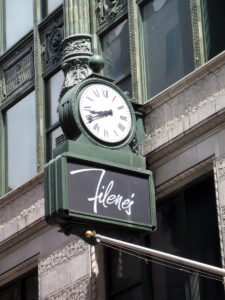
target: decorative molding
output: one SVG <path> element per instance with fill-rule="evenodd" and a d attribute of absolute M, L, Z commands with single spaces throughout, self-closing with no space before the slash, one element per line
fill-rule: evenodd
<path fill-rule="evenodd" d="M 221 181 L 225 180 L 225 158 L 223 158 L 221 159 L 216 161 L 216 165 L 218 180 Z"/>
<path fill-rule="evenodd" d="M 131 1 L 128 1 L 128 13 L 129 31 L 130 51 L 131 74 L 132 86 L 132 97 L 136 99 L 139 99 L 138 94 L 138 75 L 140 76 L 137 71 L 137 53 L 139 50 L 139 44 L 137 40 L 138 39 L 137 30 L 135 27 L 135 9 L 136 5 L 135 5 L 133 0 L 129 0 Z"/>
<path fill-rule="evenodd" d="M 44 172 L 42 172 L 37 175 L 22 185 L 8 193 L 4 196 L 0 198 L 0 209 L 8 204 L 12 202 L 24 194 L 28 192 L 34 188 L 36 186 L 44 182 Z"/>
<path fill-rule="evenodd" d="M 180 188 L 186 184 L 203 175 L 209 172 L 213 169 L 213 157 L 210 157 L 189 169 L 185 171 L 180 174 L 178 174 L 174 177 L 162 184 L 156 187 L 156 199 L 159 199 Z"/>
<path fill-rule="evenodd" d="M 38 263 L 38 255 L 36 255 L 28 259 L 20 264 L 5 272 L 4 274 L 0 275 L 0 286 L 2 286 L 8 283 L 22 275 L 37 267 Z"/>
<path fill-rule="evenodd" d="M 192 0 L 190 1 L 191 11 L 192 31 L 193 35 L 194 55 L 195 69 L 201 66 L 204 62 L 203 55 L 201 51 L 200 39 L 199 28 L 199 20 L 200 16 L 198 12 L 199 9 L 200 11 L 200 8 L 198 8 L 197 0 Z"/>
<path fill-rule="evenodd" d="M 7 256 L 9 252 L 10 253 L 25 243 L 27 243 L 34 238 L 34 237 L 39 236 L 45 232 L 46 232 L 51 229 L 47 224 L 44 218 L 43 216 L 43 218 L 39 218 L 38 220 L 23 228 L 20 232 L 15 234 L 11 236 L 7 239 L 0 243 L 0 258 Z"/>
<path fill-rule="evenodd" d="M 108 0 L 96 0 L 96 9 L 97 25 L 97 29 L 100 30 L 116 20 L 126 12 L 127 4 L 127 0 L 116 0 L 112 1 Z"/>
<path fill-rule="evenodd" d="M 10 52 L 11 56 L 6 56 L 4 61 L 2 61 L 0 76 L 0 99 L 1 97 L 0 103 L 2 106 L 7 105 L 17 98 L 21 94 L 25 92 L 28 89 L 32 87 L 34 78 L 33 51 L 33 44 L 29 36 L 29 39 L 26 44 L 21 46 L 11 53 Z"/>
<path fill-rule="evenodd" d="M 18 215 L 7 222 L 0 224 L 0 233 L 2 230 L 6 230 L 7 228 L 8 227 L 14 223 L 18 224 L 21 220 L 21 219 L 25 219 L 27 216 L 33 214 L 31 213 L 36 213 L 40 211 L 43 207 L 44 210 L 44 199 L 37 200 L 34 204 L 27 208 L 22 210 Z M 44 215 L 37 216 L 38 218 L 43 216 Z"/>
<path fill-rule="evenodd" d="M 47 257 L 43 259 L 40 260 L 39 269 L 40 267 L 40 274 L 42 275 L 47 272 L 51 271 L 53 269 L 58 265 L 69 262 L 72 258 L 80 255 L 84 253 L 88 250 L 88 244 L 83 241 L 84 240 L 78 239 L 74 241 L 73 241 L 67 245 L 63 248 L 55 251 Z"/>
<path fill-rule="evenodd" d="M 91 46 L 92 40 L 92 36 L 87 34 L 83 35 L 81 35 L 77 34 L 77 35 L 70 36 L 67 38 L 63 40 L 63 48 L 64 60 L 72 56 L 83 55 L 92 55 L 92 44 Z"/>
<path fill-rule="evenodd" d="M 90 282 L 89 276 L 86 275 L 73 283 L 73 284 L 67 286 L 53 294 L 46 297 L 45 300 L 73 300 L 71 299 L 82 300 L 89 299 L 89 280 Z"/>
<path fill-rule="evenodd" d="M 84 58 L 79 57 L 79 58 L 69 61 L 63 63 L 62 66 L 65 76 L 65 81 L 61 93 L 63 94 L 69 89 L 85 79 L 87 76 L 91 74 L 91 70 L 89 69 L 88 62 L 88 58 L 84 57 Z"/>
<path fill-rule="evenodd" d="M 148 164 L 151 165 L 164 158 L 168 156 L 187 144 L 192 143 L 196 139 L 200 137 L 204 134 L 209 134 L 210 131 L 217 132 L 219 127 L 220 126 L 224 126 L 225 113 L 225 109 L 212 115 L 208 118 L 198 123 L 198 124 L 183 132 L 174 138 L 153 150 L 149 150 L 151 146 L 151 141 L 147 140 L 142 147 L 142 155 L 148 158 Z"/>
<path fill-rule="evenodd" d="M 62 43 L 64 35 L 63 20 L 63 16 L 61 8 L 54 17 L 48 20 L 47 24 L 45 23 L 45 27 L 41 28 L 40 38 L 42 47 L 41 54 L 42 60 L 43 74 L 46 76 L 58 66 L 60 65 L 63 54 L 63 50 Z"/>
<path fill-rule="evenodd" d="M 214 173 L 214 182 L 215 188 L 216 206 L 217 211 L 218 229 L 220 246 L 221 260 L 223 269 L 225 266 L 225 259 L 224 261 L 225 255 L 225 250 L 223 240 L 223 234 L 225 231 L 225 224 L 224 211 L 225 211 L 223 207 L 222 208 L 220 204 L 219 191 L 218 185 L 219 183 L 218 178 L 218 174 L 216 165 L 216 161 L 214 159 L 214 169 L 213 167 Z"/>
<path fill-rule="evenodd" d="M 225 204 L 221 209 L 222 222 L 223 234 L 225 234 Z"/>

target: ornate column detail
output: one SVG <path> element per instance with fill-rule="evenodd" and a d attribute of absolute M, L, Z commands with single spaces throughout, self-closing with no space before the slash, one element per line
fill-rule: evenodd
<path fill-rule="evenodd" d="M 225 157 L 222 157 L 216 160 L 215 159 L 214 170 L 214 176 L 215 186 L 216 200 L 217 208 L 218 222 L 220 241 L 221 256 L 223 269 L 225 266 Z"/>
<path fill-rule="evenodd" d="M 64 30 L 65 38 L 62 43 L 63 47 L 63 53 L 62 68 L 64 72 L 65 78 L 64 85 L 62 89 L 61 96 L 69 89 L 87 77 L 91 72 L 88 66 L 88 61 L 92 54 L 92 36 L 90 35 L 90 31 L 89 0 L 64 0 L 64 19 L 65 25 Z"/>

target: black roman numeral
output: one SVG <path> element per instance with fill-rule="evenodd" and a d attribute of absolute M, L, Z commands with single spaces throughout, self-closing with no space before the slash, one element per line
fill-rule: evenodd
<path fill-rule="evenodd" d="M 117 127 L 123 132 L 124 132 L 125 128 L 120 122 Z"/>
<path fill-rule="evenodd" d="M 122 110 L 124 107 L 125 106 L 120 106 L 119 105 L 118 110 Z"/>
<path fill-rule="evenodd" d="M 95 131 L 99 132 L 99 125 L 96 123 L 93 128 Z"/>
<path fill-rule="evenodd" d="M 127 121 L 127 117 L 125 116 L 120 116 L 120 119 L 124 121 Z"/>
<path fill-rule="evenodd" d="M 108 90 L 102 90 L 103 94 L 104 97 L 107 98 L 108 98 Z"/>
<path fill-rule="evenodd" d="M 104 130 L 104 136 L 107 137 L 108 137 L 108 132 L 105 128 Z"/>
<path fill-rule="evenodd" d="M 99 91 L 96 89 L 97 90 L 93 90 L 93 94 L 94 93 L 96 97 L 100 97 Z"/>

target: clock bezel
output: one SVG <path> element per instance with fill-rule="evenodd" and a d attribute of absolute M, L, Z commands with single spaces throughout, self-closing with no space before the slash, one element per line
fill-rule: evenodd
<path fill-rule="evenodd" d="M 73 111 L 76 123 L 81 132 L 90 140 L 98 145 L 108 148 L 120 148 L 130 143 L 134 136 L 135 132 L 136 124 L 136 120 L 134 111 L 131 103 L 128 97 L 121 89 L 111 82 L 106 81 L 101 79 L 91 78 L 84 80 L 80 85 L 79 83 L 79 87 L 74 94 L 73 109 Z M 129 134 L 122 140 L 118 142 L 107 142 L 97 138 L 94 134 L 91 133 L 84 123 L 81 116 L 79 107 L 81 97 L 83 93 L 90 85 L 94 85 L 95 84 L 100 84 L 105 85 L 115 90 L 123 99 L 127 105 L 130 112 L 131 118 L 131 126 Z"/>

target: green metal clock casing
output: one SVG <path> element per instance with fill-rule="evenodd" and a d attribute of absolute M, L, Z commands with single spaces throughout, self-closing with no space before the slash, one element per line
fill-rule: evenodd
<path fill-rule="evenodd" d="M 100 78 L 89 78 L 66 93 L 61 102 L 59 108 L 59 113 L 61 125 L 65 135 L 69 139 L 77 139 L 82 132 L 89 140 L 106 148 L 121 147 L 130 142 L 135 132 L 136 122 L 133 108 L 126 96 L 119 88 L 112 83 Z"/>

